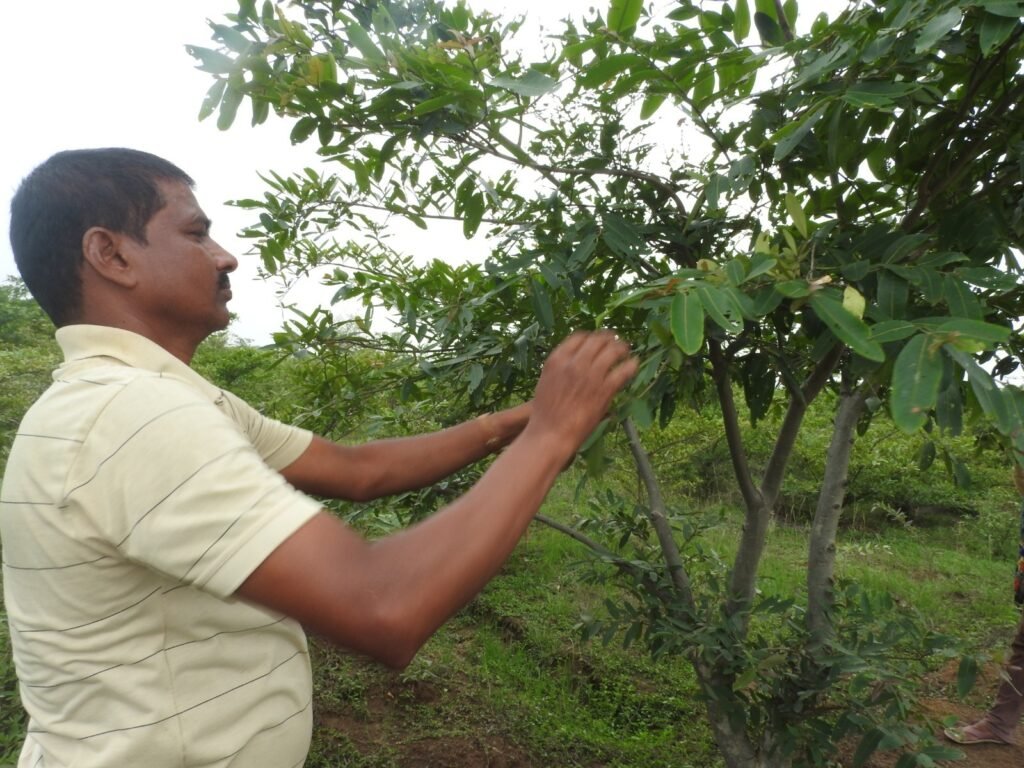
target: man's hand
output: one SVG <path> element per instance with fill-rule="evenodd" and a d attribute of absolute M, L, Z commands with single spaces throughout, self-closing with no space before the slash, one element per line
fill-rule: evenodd
<path fill-rule="evenodd" d="M 530 421 L 468 492 L 429 518 L 407 529 L 369 543 L 327 512 L 313 518 L 267 556 L 238 589 L 237 595 L 288 615 L 346 647 L 401 668 L 442 622 L 467 603 L 496 574 L 537 512 L 563 466 L 606 413 L 612 398 L 636 371 L 637 363 L 613 333 L 576 333 L 552 352 L 543 370 L 533 403 L 512 412 L 499 412 L 511 437 L 527 417 Z M 489 438 L 478 424 L 468 423 L 444 432 L 431 445 L 474 443 L 482 456 Z M 429 475 L 420 468 L 404 475 Z M 385 450 L 396 443 L 383 443 Z"/>
<path fill-rule="evenodd" d="M 532 413 L 524 434 L 542 434 L 564 450 L 566 460 L 570 459 L 606 414 L 613 397 L 636 373 L 638 363 L 630 354 L 629 347 L 610 331 L 575 333 L 553 350 L 546 363 L 536 389 Z"/>

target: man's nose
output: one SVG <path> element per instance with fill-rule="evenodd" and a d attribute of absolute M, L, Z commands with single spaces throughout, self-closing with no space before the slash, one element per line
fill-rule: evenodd
<path fill-rule="evenodd" d="M 229 273 L 235 271 L 238 266 L 238 262 L 237 258 L 218 243 L 215 242 L 216 254 L 216 259 L 218 270 Z"/>

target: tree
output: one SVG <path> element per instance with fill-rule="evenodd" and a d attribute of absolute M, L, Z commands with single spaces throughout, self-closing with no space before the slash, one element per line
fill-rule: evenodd
<path fill-rule="evenodd" d="M 0 284 L 0 468 L 4 463 L 17 427 L 29 406 L 49 384 L 51 372 L 60 359 L 60 352 L 53 338 L 53 325 L 29 294 L 23 283 L 15 278 L 9 278 Z"/>
<path fill-rule="evenodd" d="M 628 337 L 644 360 L 629 397 L 592 440 L 587 455 L 597 467 L 604 433 L 621 423 L 648 499 L 616 546 L 567 529 L 617 568 L 634 595 L 603 622 L 659 652 L 688 657 L 707 699 L 709 720 L 728 766 L 774 766 L 823 761 L 831 743 L 855 730 L 864 734 L 859 757 L 918 737 L 878 717 L 906 718 L 893 670 L 876 650 L 888 646 L 858 629 L 857 606 L 835 584 L 833 555 L 852 443 L 883 406 L 902 429 L 927 433 L 923 462 L 940 456 L 960 483 L 969 483 L 968 468 L 944 441 L 978 419 L 992 424 L 1011 460 L 1023 449 L 1024 394 L 1006 380 L 1019 367 L 1021 292 L 1016 254 L 1024 234 L 1023 5 L 1015 0 L 896 0 L 856 3 L 832 20 L 818 15 L 806 34 L 797 34 L 797 2 L 733 0 L 707 9 L 685 0 L 655 17 L 641 0 L 610 0 L 605 14 L 568 21 L 541 59 L 528 63 L 510 47 L 519 23 L 428 0 L 297 0 L 287 12 L 241 0 L 238 12 L 211 26 L 218 47 L 189 49 L 215 80 L 200 113 L 227 129 L 247 97 L 257 124 L 273 110 L 293 121 L 292 141 L 316 140 L 335 173 L 270 174 L 264 198 L 238 201 L 260 215 L 253 229 L 268 274 L 298 275 L 327 266 L 340 298 L 360 298 L 368 310 L 358 333 L 371 334 L 370 313 L 381 305 L 400 318 L 401 332 L 386 337 L 396 350 L 414 350 L 427 372 L 462 378 L 474 406 L 528 385 L 545 350 L 575 327 L 611 326 Z M 644 446 L 643 430 L 710 402 L 718 407 L 746 517 L 735 561 L 720 575 L 687 550 L 694 523 L 667 497 Z M 757 574 L 785 470 L 808 406 L 826 388 L 838 392 L 833 434 L 809 542 L 806 604 L 757 598 Z M 485 265 L 418 264 L 388 247 L 385 224 L 396 217 L 425 228 L 432 219 L 460 220 L 466 238 L 485 230 L 494 246 Z M 766 465 L 753 467 L 741 435 L 739 392 L 755 424 L 774 406 L 786 410 Z M 700 156 L 678 149 L 663 126 L 683 123 Z M 906 765 L 944 754 L 928 745 Z M 870 702 L 855 693 L 868 679 L 875 684 Z M 658 558 L 638 557 L 653 535 Z M 823 705 L 841 698 L 852 691 L 837 715 Z"/>

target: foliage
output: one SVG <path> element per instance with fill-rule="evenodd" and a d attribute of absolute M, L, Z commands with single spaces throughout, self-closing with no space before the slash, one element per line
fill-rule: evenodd
<path fill-rule="evenodd" d="M 969 475 L 952 441 L 984 420 L 1010 456 L 1024 447 L 1024 393 L 1004 381 L 1018 366 L 1021 291 L 1014 254 L 1024 235 L 1024 130 L 1021 5 L 1001 0 L 898 0 L 852 5 L 832 21 L 822 14 L 799 35 L 796 2 L 739 1 L 709 8 L 685 1 L 657 13 L 638 0 L 611 0 L 605 14 L 564 22 L 562 33 L 537 61 L 527 62 L 509 45 L 520 24 L 427 0 L 384 0 L 358 5 L 300 0 L 286 13 L 243 0 L 237 13 L 212 27 L 218 48 L 190 48 L 214 81 L 202 110 L 227 128 L 247 97 L 257 124 L 273 110 L 293 120 L 292 141 L 316 140 L 338 173 L 269 174 L 265 197 L 238 202 L 260 216 L 254 228 L 266 272 L 291 278 L 327 265 L 339 299 L 359 299 L 367 309 L 355 329 L 373 339 L 372 311 L 381 305 L 399 318 L 401 330 L 386 337 L 394 349 L 415 350 L 422 369 L 457 380 L 475 406 L 527 388 L 546 349 L 574 328 L 610 326 L 629 337 L 644 363 L 619 411 L 647 501 L 630 507 L 632 537 L 657 539 L 641 562 L 617 561 L 624 575 L 640 578 L 680 634 L 698 642 L 676 646 L 694 664 L 727 765 L 786 765 L 798 755 L 819 761 L 826 747 L 809 724 L 799 748 L 787 742 L 791 720 L 770 721 L 765 712 L 780 712 L 784 686 L 760 703 L 743 697 L 739 668 L 721 660 L 748 657 L 758 632 L 757 576 L 787 466 L 810 403 L 828 388 L 838 392 L 809 543 L 805 656 L 825 679 L 835 667 L 827 650 L 835 644 L 834 540 L 853 442 L 885 407 L 900 430 L 926 435 L 921 464 L 938 455 L 962 487 Z M 716 585 L 691 573 L 640 431 L 673 421 L 678 406 L 706 407 L 715 398 L 746 519 L 735 558 Z M 488 232 L 492 256 L 481 265 L 419 264 L 389 248 L 381 215 L 401 217 L 425 229 L 432 218 L 461 220 L 465 237 Z M 783 410 L 763 467 L 755 467 L 740 427 L 734 381 L 755 424 L 778 405 Z M 702 155 L 674 151 L 659 132 L 676 120 L 701 138 Z M 696 638 L 692 622 L 709 599 L 720 627 Z M 602 467 L 603 431 L 586 448 L 589 467 Z M 337 241 L 338 230 L 361 232 L 346 244 Z M 665 636 L 646 626 L 647 641 Z"/>

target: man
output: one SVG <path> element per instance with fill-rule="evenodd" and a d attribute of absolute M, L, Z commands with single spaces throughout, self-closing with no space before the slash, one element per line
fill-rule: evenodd
<path fill-rule="evenodd" d="M 66 361 L 55 373 L 53 385 L 28 412 L 12 446 L 0 498 L 5 594 L 21 697 L 31 717 L 20 766 L 301 766 L 307 753 L 311 730 L 309 661 L 302 626 L 389 665 L 402 668 L 437 628 L 480 590 L 508 557 L 558 475 L 637 368 L 625 345 L 610 333 L 574 334 L 550 354 L 531 403 L 427 435 L 345 447 L 265 418 L 240 400 L 205 381 L 187 366 L 199 342 L 228 323 L 229 279 L 238 262 L 210 238 L 210 223 L 192 194 L 192 180 L 177 167 L 153 155 L 124 149 L 60 152 L 27 176 L 12 202 L 11 241 L 24 282 L 54 322 Z M 471 491 L 423 523 L 375 542 L 366 541 L 304 494 L 362 500 L 424 486 L 507 444 L 506 448 Z"/>
<path fill-rule="evenodd" d="M 1011 645 L 1011 652 L 993 703 L 983 717 L 973 724 L 947 728 L 943 731 L 949 739 L 961 745 L 970 745 L 984 743 L 1016 745 L 1015 732 L 1024 711 L 1024 617 L 1022 617 Z M 1022 499 L 1019 557 L 1014 582 L 1015 601 L 1018 606 L 1024 604 L 1024 507 L 1024 469 L 1018 464 L 1014 464 L 1014 485 Z"/>

